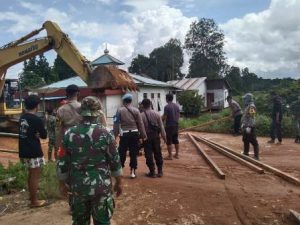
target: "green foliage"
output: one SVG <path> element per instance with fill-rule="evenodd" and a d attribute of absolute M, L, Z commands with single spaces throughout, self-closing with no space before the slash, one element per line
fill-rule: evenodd
<path fill-rule="evenodd" d="M 182 118 L 179 122 L 180 129 L 182 129 L 190 127 L 195 126 L 219 119 L 230 115 L 231 112 L 230 109 L 225 109 L 220 112 L 216 113 L 205 113 L 200 116 L 196 118 Z M 208 126 L 201 127 L 199 128 L 195 128 L 196 132 L 197 131 L 216 133 L 224 133 L 226 134 L 231 133 L 233 122 L 230 118 L 229 120 L 220 121 L 213 123 Z M 257 126 L 256 132 L 258 136 L 269 136 L 270 133 L 271 119 L 270 117 L 259 113 L 256 117 L 256 128 Z M 282 133 L 284 137 L 294 137 L 295 131 L 293 122 L 293 118 L 290 116 L 284 116 L 282 122 Z"/>
<path fill-rule="evenodd" d="M 51 69 L 48 62 L 47 61 L 47 60 L 44 55 L 39 55 L 39 59 L 36 64 L 36 68 L 37 74 L 41 77 L 43 77 L 46 84 L 48 84 L 50 80 L 48 79 L 50 79 Z"/>
<path fill-rule="evenodd" d="M 56 164 L 52 162 L 51 163 L 47 163 L 47 165 L 43 167 L 42 172 L 40 185 L 40 189 L 39 194 L 41 198 L 46 199 L 50 199 L 59 198 L 59 188 L 58 181 L 56 173 Z"/>
<path fill-rule="evenodd" d="M 59 198 L 58 181 L 57 177 L 56 176 L 56 168 L 55 163 L 47 163 L 42 169 L 42 173 L 39 188 L 39 193 L 40 197 L 48 199 L 55 198 Z M 27 185 L 28 171 L 22 163 L 19 162 L 14 164 L 13 163 L 9 163 L 9 167 L 5 168 L 0 163 L 0 180 L 12 177 L 17 177 L 14 181 L 10 183 L 8 188 L 20 190 L 25 189 L 27 189 Z"/>
<path fill-rule="evenodd" d="M 185 48 L 190 52 L 192 56 L 190 60 L 189 73 L 189 77 L 198 77 L 205 76 L 209 79 L 217 78 L 221 77 L 219 75 L 225 65 L 225 52 L 223 51 L 224 41 L 224 35 L 222 31 L 218 27 L 218 26 L 213 19 L 203 18 L 199 20 L 192 23 L 188 32 L 185 39 Z"/>
<path fill-rule="evenodd" d="M 66 63 L 65 62 L 58 54 L 55 60 L 53 68 L 53 73 L 57 75 L 54 76 L 57 76 L 59 80 L 63 80 L 68 78 L 76 76 L 76 74 L 70 66 Z"/>
<path fill-rule="evenodd" d="M 182 77 L 184 75 L 180 72 L 180 68 L 183 64 L 183 52 L 180 41 L 176 39 L 170 39 L 165 45 L 155 49 L 150 53 L 149 58 L 143 55 L 139 55 L 131 61 L 131 66 L 128 68 L 130 73 L 144 74 L 154 79 L 164 81 L 174 80 Z"/>
<path fill-rule="evenodd" d="M 56 82 L 58 79 L 57 75 L 52 71 L 47 60 L 43 54 L 40 54 L 38 60 L 34 57 L 30 58 L 28 61 L 24 61 L 24 66 L 23 71 L 20 77 L 21 81 L 21 87 L 27 89 L 34 89 L 53 82 Z"/>
<path fill-rule="evenodd" d="M 240 93 L 238 92 L 242 90 L 242 85 L 243 83 L 241 75 L 241 72 L 239 67 L 232 66 L 226 73 L 225 78 L 232 88 L 235 94 Z"/>
<path fill-rule="evenodd" d="M 32 71 L 25 71 L 21 74 L 20 78 L 21 84 L 22 89 L 27 89 L 31 90 L 42 86 L 46 84 L 43 78 L 39 76 L 36 72 Z"/>
<path fill-rule="evenodd" d="M 182 91 L 184 92 L 180 92 L 177 96 L 177 99 L 180 104 L 181 105 L 182 105 L 185 116 L 199 116 L 201 109 L 203 106 L 204 101 L 202 96 L 199 95 L 197 91 Z"/>

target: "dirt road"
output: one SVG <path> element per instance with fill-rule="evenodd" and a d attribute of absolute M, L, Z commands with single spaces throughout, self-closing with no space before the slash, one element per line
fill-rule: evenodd
<path fill-rule="evenodd" d="M 144 157 L 139 157 L 138 179 L 132 180 L 128 179 L 129 173 L 127 166 L 124 172 L 124 195 L 116 200 L 117 205 L 113 219 L 113 224 L 122 225 L 138 225 L 142 224 L 157 225 L 197 225 L 291 225 L 295 224 L 288 216 L 288 209 L 300 210 L 300 192 L 299 187 L 292 185 L 269 173 L 263 174 L 258 174 L 252 171 L 236 162 L 226 158 L 203 144 L 200 144 L 213 158 L 226 175 L 226 180 L 220 180 L 201 157 L 193 145 L 184 134 L 180 136 L 181 151 L 180 160 L 165 161 L 164 178 L 145 178 L 146 169 Z M 40 224 L 47 225 L 71 224 L 71 220 L 67 210 L 67 204 L 61 200 L 47 207 L 34 210 L 23 207 L 12 213 L 0 216 L 0 225 L 18 225 L 25 224 L 36 225 Z M 261 151 L 261 161 L 269 164 L 300 178 L 300 145 L 294 144 L 292 139 L 285 140 L 282 146 L 266 144 L 267 138 L 258 138 Z M 235 137 L 219 134 L 194 133 L 232 148 L 240 152 L 242 147 L 241 137 Z M 164 154 L 166 154 L 166 146 L 164 146 Z"/>

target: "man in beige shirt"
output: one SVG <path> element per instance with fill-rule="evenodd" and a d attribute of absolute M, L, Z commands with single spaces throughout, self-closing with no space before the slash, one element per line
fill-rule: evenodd
<path fill-rule="evenodd" d="M 58 141 L 57 146 L 61 146 L 62 139 L 64 134 L 66 130 L 73 126 L 77 125 L 81 122 L 82 118 L 80 114 L 80 110 L 81 104 L 82 103 L 78 102 L 79 90 L 78 86 L 74 84 L 67 86 L 66 90 L 67 102 L 67 103 L 58 108 L 57 112 L 58 132 L 57 143 Z M 62 154 L 61 152 L 58 154 Z"/>
<path fill-rule="evenodd" d="M 138 109 L 132 106 L 132 95 L 128 93 L 122 97 L 123 102 L 123 106 L 118 109 L 114 118 L 114 127 L 113 131 L 116 139 L 120 135 L 119 151 L 122 167 L 126 166 L 125 165 L 126 157 L 127 150 L 129 150 L 130 158 L 130 166 L 131 170 L 130 177 L 132 178 L 136 178 L 137 161 L 137 157 L 139 149 L 140 137 L 143 141 L 147 139 L 147 137 L 141 115 Z"/>

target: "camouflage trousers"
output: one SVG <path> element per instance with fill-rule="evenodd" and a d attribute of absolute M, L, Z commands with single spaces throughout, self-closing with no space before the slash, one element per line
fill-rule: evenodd
<path fill-rule="evenodd" d="M 112 197 L 104 198 L 92 196 L 87 197 L 75 196 L 70 196 L 70 204 L 72 212 L 72 215 L 73 225 L 90 225 L 90 220 L 91 216 L 92 216 L 94 223 L 94 225 L 110 225 L 110 220 L 112 216 L 113 212 L 114 204 L 113 199 Z"/>
<path fill-rule="evenodd" d="M 58 149 L 56 142 L 56 140 L 54 139 L 49 139 L 48 146 L 48 159 L 51 160 L 52 158 L 52 152 L 54 148 L 54 155 L 55 159 L 57 159 L 57 155 Z"/>

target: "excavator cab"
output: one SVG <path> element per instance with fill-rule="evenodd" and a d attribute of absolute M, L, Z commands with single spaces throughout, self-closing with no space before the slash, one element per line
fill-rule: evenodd
<path fill-rule="evenodd" d="M 21 93 L 19 81 L 16 79 L 6 79 L 4 84 L 3 91 L 1 94 L 0 99 L 0 116 L 7 116 L 14 115 L 22 113 L 22 108 Z"/>

